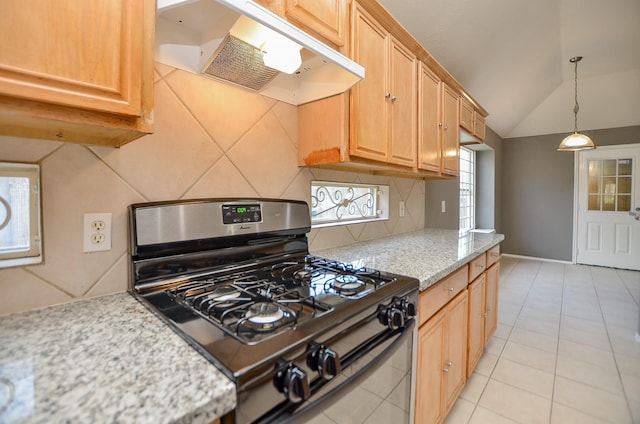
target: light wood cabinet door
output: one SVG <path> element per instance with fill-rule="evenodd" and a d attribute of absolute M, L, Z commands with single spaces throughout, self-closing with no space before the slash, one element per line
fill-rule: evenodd
<path fill-rule="evenodd" d="M 81 141 L 91 144 L 93 134 L 87 128 L 94 127 L 97 143 L 119 145 L 124 132 L 131 131 L 150 132 L 152 115 L 153 53 L 153 37 L 156 3 L 152 0 L 66 0 L 55 2 L 36 0 L 8 0 L 3 2 L 0 17 L 0 127 L 4 133 L 22 136 L 58 139 L 64 141 Z"/>
<path fill-rule="evenodd" d="M 415 423 L 428 424 L 441 422 L 444 418 L 444 414 L 442 398 L 442 390 L 444 374 L 443 369 L 446 354 L 445 325 L 446 310 L 441 310 L 419 329 L 418 338 L 416 382 L 416 398 Z"/>
<path fill-rule="evenodd" d="M 424 63 L 420 62 L 418 74 L 418 94 L 418 168 L 424 170 L 436 173 L 440 173 L 442 153 L 441 130 L 439 126 L 441 113 L 441 96 L 440 91 L 441 83 L 440 78 L 435 75 Z"/>
<path fill-rule="evenodd" d="M 389 162 L 407 166 L 415 166 L 417 158 L 416 154 L 417 148 L 417 84 L 416 71 L 417 61 L 415 55 L 390 36 L 390 98 L 386 98 L 390 111 L 389 115 L 390 119 Z"/>
<path fill-rule="evenodd" d="M 448 305 L 446 338 L 447 342 L 447 356 L 443 370 L 447 370 L 445 374 L 443 397 L 445 401 L 444 409 L 448 412 L 450 410 L 465 384 L 467 371 L 466 361 L 467 351 L 468 302 L 468 292 L 466 290 L 461 293 Z"/>
<path fill-rule="evenodd" d="M 416 165 L 417 137 L 417 88 L 416 71 L 417 61 L 415 55 L 391 36 L 374 18 L 356 4 L 354 12 L 353 31 L 353 52 L 354 60 L 366 68 L 366 78 L 352 88 L 350 154 L 357 157 L 410 167 Z"/>
<path fill-rule="evenodd" d="M 141 115 L 141 89 L 142 58 L 138 49 L 142 42 L 143 35 L 138 23 L 143 20 L 144 2 L 137 0 L 65 0 L 61 2 L 45 2 L 38 0 L 22 0 L 18 1 L 3 1 L 0 17 L 0 50 L 2 54 L 0 69 L 0 91 L 5 95 L 52 103 L 129 115 Z"/>
<path fill-rule="evenodd" d="M 476 111 L 474 114 L 474 123 L 473 127 L 474 127 L 473 133 L 480 141 L 484 141 L 486 136 L 486 119 Z"/>
<path fill-rule="evenodd" d="M 388 118 L 388 110 L 386 96 L 389 91 L 388 80 L 387 31 L 369 15 L 356 4 L 354 12 L 353 27 L 353 58 L 366 69 L 366 77 L 351 89 L 351 125 L 350 154 L 358 157 L 386 162 L 387 158 Z"/>
<path fill-rule="evenodd" d="M 470 377 L 484 351 L 485 343 L 485 296 L 486 278 L 484 274 L 470 284 L 468 290 L 469 301 L 468 330 L 467 357 L 467 377 Z"/>
<path fill-rule="evenodd" d="M 345 42 L 345 29 L 347 5 L 347 0 L 286 0 L 285 11 L 286 18 L 304 29 L 308 29 L 321 36 L 337 46 L 343 46 Z"/>
<path fill-rule="evenodd" d="M 416 403 L 415 422 L 423 424 L 440 423 L 454 403 L 462 389 L 466 380 L 467 333 L 468 315 L 468 290 L 464 290 L 419 328 L 418 337 L 418 354 L 416 376 Z"/>
<path fill-rule="evenodd" d="M 464 97 L 460 97 L 460 104 L 459 102 L 460 110 L 460 127 L 466 129 L 469 133 L 473 133 L 474 115 L 474 109 L 472 104 Z"/>
<path fill-rule="evenodd" d="M 443 98 L 442 128 L 443 134 L 442 138 L 443 142 L 443 160 L 442 173 L 451 176 L 457 176 L 459 172 L 459 127 L 458 123 L 459 119 L 458 115 L 459 111 L 458 102 L 459 95 L 444 83 L 442 92 Z"/>
<path fill-rule="evenodd" d="M 485 322 L 484 334 L 485 340 L 485 346 L 496 331 L 498 315 L 498 299 L 499 281 L 500 263 L 496 262 L 486 270 L 486 276 L 485 315 L 486 313 Z"/>

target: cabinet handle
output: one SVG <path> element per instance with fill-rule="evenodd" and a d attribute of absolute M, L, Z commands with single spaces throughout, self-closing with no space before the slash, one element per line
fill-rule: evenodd
<path fill-rule="evenodd" d="M 439 121 L 438 126 L 442 128 L 443 127 L 443 123 L 441 121 L 440 123 Z"/>
<path fill-rule="evenodd" d="M 447 365 L 443 370 L 443 372 L 449 372 L 449 368 L 454 364 L 450 361 L 445 365 Z"/>
<path fill-rule="evenodd" d="M 396 96 L 394 95 L 392 96 L 391 97 L 391 101 L 394 102 L 397 100 Z"/>
<path fill-rule="evenodd" d="M 391 94 L 392 93 L 388 92 L 385 94 L 385 98 L 389 99 L 390 97 L 391 99 Z"/>
<path fill-rule="evenodd" d="M 448 291 L 453 292 L 454 291 L 454 287 L 450 287 L 449 286 Z"/>

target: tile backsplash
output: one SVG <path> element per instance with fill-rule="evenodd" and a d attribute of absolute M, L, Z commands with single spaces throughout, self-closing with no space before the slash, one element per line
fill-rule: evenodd
<path fill-rule="evenodd" d="M 296 107 L 163 65 L 156 63 L 155 86 L 155 132 L 119 148 L 0 136 L 0 161 L 22 161 L 41 164 L 43 218 L 44 264 L 0 270 L 0 315 L 112 293 L 126 291 L 128 278 L 127 235 L 127 205 L 138 202 L 207 197 L 234 197 L 243 196 L 300 199 L 309 202 L 311 179 L 388 184 L 390 188 L 390 219 L 386 221 L 311 230 L 309 237 L 312 251 L 424 228 L 425 185 L 424 181 L 297 167 L 297 118 Z M 82 241 L 83 214 L 94 212 L 112 212 L 112 250 L 104 252 L 84 253 Z M 400 200 L 406 201 L 406 215 L 399 218 L 397 205 Z"/>

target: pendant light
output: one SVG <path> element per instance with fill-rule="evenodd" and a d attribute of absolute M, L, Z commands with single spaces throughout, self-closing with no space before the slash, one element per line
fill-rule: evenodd
<path fill-rule="evenodd" d="M 575 151 L 593 149 L 595 148 L 593 141 L 587 136 L 578 132 L 577 121 L 577 115 L 579 108 L 577 97 L 577 68 L 578 62 L 582 59 L 581 55 L 570 59 L 570 62 L 575 64 L 574 83 L 575 81 L 575 105 L 573 110 L 574 114 L 574 132 L 570 135 L 563 139 L 557 150 L 560 151 Z"/>

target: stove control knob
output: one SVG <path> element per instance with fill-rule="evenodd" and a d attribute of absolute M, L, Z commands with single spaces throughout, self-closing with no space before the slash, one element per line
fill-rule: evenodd
<path fill-rule="evenodd" d="M 339 355 L 331 349 L 321 345 L 316 349 L 314 349 L 312 353 L 307 357 L 307 363 L 311 369 L 317 371 L 320 377 L 328 380 L 338 375 L 341 371 L 341 364 Z"/>
<path fill-rule="evenodd" d="M 408 318 L 409 317 L 413 317 L 417 315 L 417 311 L 415 303 L 411 302 L 407 299 L 406 298 L 401 301 L 401 308 Z"/>
<path fill-rule="evenodd" d="M 288 400 L 293 403 L 298 403 L 307 399 L 310 394 L 310 388 L 306 372 L 294 364 L 289 364 L 288 366 L 277 373 L 274 382 L 278 390 L 283 393 Z"/>
<path fill-rule="evenodd" d="M 379 321 L 384 325 L 388 327 L 393 330 L 404 327 L 405 321 L 405 316 L 403 311 L 394 306 L 389 306 L 381 309 L 378 315 Z"/>

